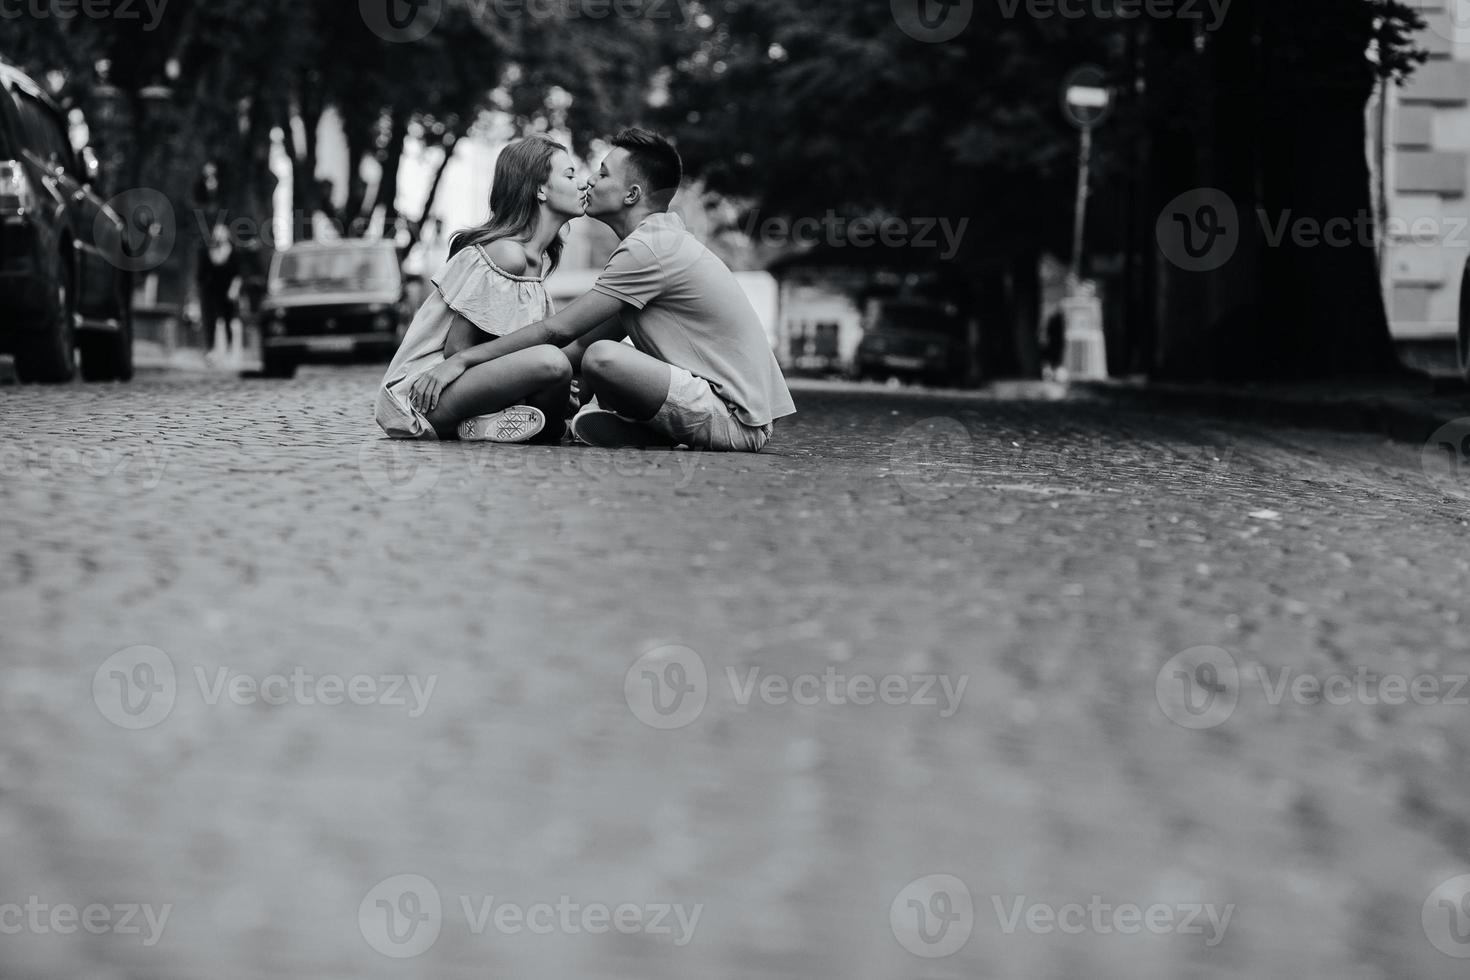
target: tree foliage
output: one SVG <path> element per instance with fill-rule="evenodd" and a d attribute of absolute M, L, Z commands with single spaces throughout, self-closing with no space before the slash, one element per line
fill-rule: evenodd
<path fill-rule="evenodd" d="M 496 13 L 497 7 L 474 0 L 443 0 L 433 29 L 415 42 L 394 43 L 371 30 L 358 3 L 316 0 L 171 0 L 158 21 L 61 17 L 45 7 L 41 15 L 0 21 L 0 55 L 42 78 L 59 71 L 65 78 L 57 97 L 93 116 L 111 113 L 104 100 L 122 100 L 124 173 L 113 175 L 118 184 L 147 180 L 175 189 L 189 186 L 204 159 L 217 158 L 228 168 L 230 207 L 263 219 L 275 181 L 267 166 L 272 130 L 283 134 L 293 161 L 295 209 L 301 213 L 328 206 L 315 176 L 317 124 L 329 108 L 341 117 L 350 162 L 346 205 L 336 217 L 349 231 L 362 229 L 374 205 L 387 205 L 387 227 L 392 227 L 399 160 L 409 133 L 449 153 L 488 109 L 508 110 L 523 131 L 564 125 L 582 139 L 615 127 L 642 103 L 672 31 L 630 18 L 565 25 L 539 18 L 528 7 L 515 17 Z M 384 174 L 375 200 L 369 200 L 358 164 L 375 158 Z M 151 86 L 166 86 L 163 102 L 140 95 Z"/>

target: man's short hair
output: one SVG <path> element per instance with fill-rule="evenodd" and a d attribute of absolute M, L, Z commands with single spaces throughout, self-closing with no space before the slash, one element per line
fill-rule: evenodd
<path fill-rule="evenodd" d="M 666 207 L 677 191 L 683 175 L 682 161 L 674 146 L 665 138 L 648 130 L 634 127 L 622 130 L 612 139 L 612 145 L 626 150 L 633 166 L 646 183 L 645 191 L 656 204 Z"/>

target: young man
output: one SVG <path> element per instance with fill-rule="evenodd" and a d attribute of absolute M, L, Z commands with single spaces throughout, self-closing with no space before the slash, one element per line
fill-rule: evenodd
<path fill-rule="evenodd" d="M 587 214 L 610 226 L 622 241 L 591 290 L 546 320 L 456 354 L 434 370 L 428 394 L 431 408 L 441 389 L 470 367 L 542 343 L 563 347 L 597 401 L 579 411 L 572 421 L 572 435 L 592 445 L 608 447 L 682 444 L 717 451 L 759 451 L 769 439 L 775 420 L 796 412 L 787 387 L 757 315 L 730 270 L 687 231 L 678 216 L 667 211 L 682 178 L 682 163 L 674 147 L 660 136 L 639 128 L 620 132 L 587 189 Z M 634 347 L 617 342 L 630 335 Z"/>

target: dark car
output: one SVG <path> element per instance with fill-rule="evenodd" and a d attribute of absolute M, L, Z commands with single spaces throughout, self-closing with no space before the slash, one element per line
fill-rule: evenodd
<path fill-rule="evenodd" d="M 871 304 L 864 332 L 856 351 L 854 369 L 859 378 L 912 380 L 934 385 L 951 385 L 959 382 L 965 361 L 964 335 L 961 318 L 941 305 L 917 300 L 877 300 Z"/>
<path fill-rule="evenodd" d="M 344 240 L 299 243 L 275 255 L 267 281 L 267 294 L 260 311 L 259 327 L 263 373 L 270 377 L 291 377 L 301 363 L 337 363 L 368 359 L 388 360 L 395 351 L 409 320 L 404 281 L 393 241 L 382 239 Z"/>
<path fill-rule="evenodd" d="M 1467 260 L 1463 269 L 1460 289 L 1457 337 L 1457 360 L 1460 373 L 1466 382 L 1470 382 L 1470 259 Z"/>
<path fill-rule="evenodd" d="M 127 380 L 133 375 L 131 277 L 125 270 L 122 221 L 93 190 L 98 178 L 97 158 L 88 147 L 74 153 L 64 117 L 56 105 L 32 79 L 13 67 L 0 62 L 0 235 L 0 352 L 14 354 L 17 373 L 22 381 L 60 382 L 72 379 L 80 347 L 82 375 L 89 380 Z"/>

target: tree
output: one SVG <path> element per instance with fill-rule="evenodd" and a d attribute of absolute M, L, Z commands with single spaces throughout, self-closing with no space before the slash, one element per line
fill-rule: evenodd
<path fill-rule="evenodd" d="M 1380 77 L 1403 79 L 1422 58 L 1409 43 L 1410 32 L 1423 24 L 1413 11 L 1399 3 L 1374 0 L 1293 0 L 1289 3 L 1237 0 L 1223 28 L 1202 46 L 1194 39 L 1160 31 L 1153 36 L 1158 73 L 1175 102 L 1187 99 L 1195 111 L 1182 117 L 1162 97 L 1153 102 L 1154 132 L 1161 148 L 1152 204 L 1157 215 L 1175 194 L 1203 186 L 1224 190 L 1234 205 L 1240 240 L 1234 256 L 1218 268 L 1190 272 L 1161 260 L 1156 373 L 1181 379 L 1298 379 L 1391 374 L 1398 370 L 1377 273 L 1372 196 L 1367 157 L 1366 105 Z M 1347 223 L 1352 232 L 1332 243 L 1316 231 Z"/>

